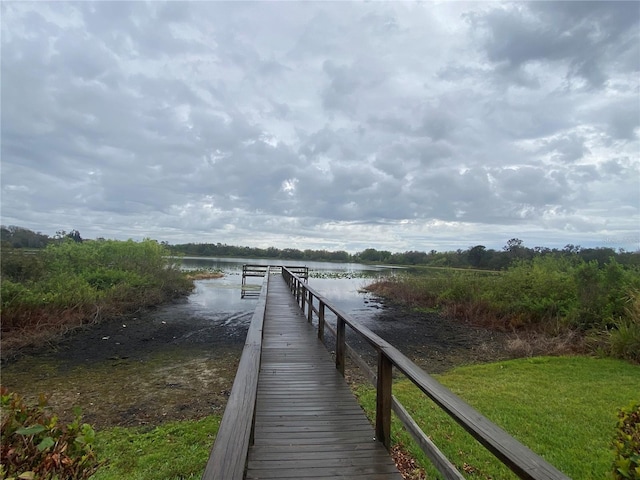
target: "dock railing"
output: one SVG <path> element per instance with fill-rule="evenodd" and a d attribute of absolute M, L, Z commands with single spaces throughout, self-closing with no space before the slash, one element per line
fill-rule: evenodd
<path fill-rule="evenodd" d="M 288 268 L 282 267 L 282 275 L 310 323 L 317 318 L 318 336 L 324 343 L 326 329 L 336 338 L 335 351 L 336 368 L 344 375 L 345 363 L 347 353 L 364 372 L 376 388 L 376 412 L 375 427 L 376 437 L 388 450 L 391 445 L 391 411 L 393 411 L 426 455 L 446 480 L 464 478 L 448 459 L 422 430 L 407 411 L 392 393 L 392 375 L 394 367 L 402 373 L 440 408 L 462 426 L 466 431 L 520 478 L 535 480 L 569 480 L 567 476 L 485 417 L 429 375 L 393 346 L 329 302 L 326 298 Z M 346 341 L 346 326 L 367 342 L 377 353 L 377 373 L 372 371 L 368 364 Z M 336 316 L 336 329 L 325 320 L 329 311 Z"/>
<path fill-rule="evenodd" d="M 263 331 L 269 274 L 269 267 L 266 267 L 265 273 L 261 289 L 261 293 L 249 327 L 243 351 L 232 388 L 210 456 L 201 480 L 239 480 L 243 479 L 253 431 L 262 345 Z"/>
<path fill-rule="evenodd" d="M 244 264 L 242 268 L 241 298 L 251 297 L 255 297 L 259 296 L 261 291 L 259 285 L 247 282 L 247 278 L 256 277 L 264 277 L 268 271 L 272 274 L 281 274 L 281 266 L 250 264 Z M 294 274 L 306 281 L 309 276 L 309 268 L 306 266 L 288 266 L 289 270 Z"/>

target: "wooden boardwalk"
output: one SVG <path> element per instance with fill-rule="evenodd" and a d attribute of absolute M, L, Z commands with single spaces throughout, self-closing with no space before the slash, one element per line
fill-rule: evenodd
<path fill-rule="evenodd" d="M 402 479 L 394 463 L 383 445 L 374 439 L 374 430 L 335 365 L 324 345 L 318 340 L 316 331 L 307 321 L 281 276 L 271 276 L 269 283 L 263 332 L 263 341 L 255 417 L 254 443 L 249 449 L 246 479 L 317 479 L 340 478 L 377 480 Z"/>
<path fill-rule="evenodd" d="M 383 445 L 391 445 L 391 412 L 393 412 L 443 477 L 449 480 L 464 480 L 459 471 L 430 439 L 393 394 L 393 367 L 401 372 L 427 397 L 457 422 L 486 449 L 523 480 L 570 480 L 567 476 L 463 401 L 417 366 L 393 346 L 334 306 L 305 280 L 285 267 L 279 266 L 283 277 L 269 275 L 267 268 L 228 402 L 202 480 L 286 479 L 402 479 Z M 347 352 L 376 386 L 376 428 L 372 428 L 342 377 Z M 377 375 L 346 342 L 346 327 L 378 351 Z M 320 339 L 328 329 L 335 337 L 335 364 Z M 335 320 L 335 327 L 325 323 L 326 312 Z M 307 321 L 315 316 L 318 322 L 318 331 Z"/>

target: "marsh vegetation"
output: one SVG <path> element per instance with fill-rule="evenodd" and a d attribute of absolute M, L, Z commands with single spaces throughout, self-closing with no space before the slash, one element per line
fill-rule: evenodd
<path fill-rule="evenodd" d="M 539 346 L 547 342 L 549 353 L 576 353 L 595 352 L 640 363 L 640 270 L 634 266 L 623 266 L 614 259 L 601 265 L 596 261 L 587 262 L 578 257 L 543 256 L 516 262 L 504 271 L 496 272 L 425 268 L 374 283 L 367 289 L 385 298 L 413 309 L 436 311 L 443 316 L 482 327 L 516 333 L 525 344 L 527 339 Z"/>
<path fill-rule="evenodd" d="M 85 420 L 97 430 L 91 443 L 99 461 L 111 460 L 99 469 L 96 478 L 199 478 L 231 386 L 253 303 L 240 300 L 239 260 L 192 260 L 192 271 L 203 275 L 191 297 L 193 283 L 169 257 L 167 246 L 148 239 L 142 242 L 86 241 L 67 235 L 31 250 L 2 245 L 2 353 L 6 360 L 29 345 L 41 345 L 26 356 L 3 366 L 3 385 L 37 403 L 38 393 L 46 393 L 61 422 L 75 423 L 74 406 L 81 405 Z M 595 353 L 639 362 L 640 279 L 631 254 L 607 260 L 583 258 L 574 251 L 540 253 L 529 259 L 517 244 L 511 249 L 489 257 L 480 249 L 447 255 L 425 254 L 433 260 L 474 258 L 480 269 L 415 266 L 401 270 L 353 265 L 336 268 L 312 267 L 311 282 L 346 310 L 396 346 L 474 406 L 538 452 L 567 450 L 551 463 L 577 478 L 599 477 L 611 467 L 611 440 L 615 434 L 616 410 L 637 397 L 638 367 L 624 361 L 579 357 L 541 358 L 495 363 L 515 356 L 530 357 L 541 354 Z M 451 458 L 472 478 L 507 478 L 451 425 L 401 379 L 393 388 L 429 432 L 451 446 Z M 416 458 L 421 468 L 428 468 L 408 439 L 397 433 L 398 448 Z M 499 271 L 486 270 L 488 260 L 510 258 L 508 266 Z M 366 409 L 371 402 L 372 392 L 358 383 L 355 387 Z M 186 463 L 165 462 L 175 452 L 180 452 Z M 359 296 L 356 291 L 373 281 L 370 294 Z M 374 262 L 376 251 L 366 251 L 363 256 Z M 572 447 L 564 450 L 557 447 L 558 438 Z M 75 329 L 62 341 L 50 342 Z M 588 449 L 590 462 L 581 460 Z M 178 300 L 165 308 L 157 305 Z"/>
<path fill-rule="evenodd" d="M 68 237 L 39 250 L 31 251 L 9 247 L 3 248 L 1 258 L 1 271 L 2 357 L 6 358 L 16 354 L 25 347 L 42 344 L 69 331 L 100 320 L 138 311 L 188 294 L 194 285 L 175 264 L 168 260 L 166 248 L 151 239 L 140 242 L 103 240 L 76 242 Z"/>

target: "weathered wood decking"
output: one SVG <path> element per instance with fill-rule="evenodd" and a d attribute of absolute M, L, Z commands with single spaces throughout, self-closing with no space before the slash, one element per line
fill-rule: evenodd
<path fill-rule="evenodd" d="M 391 445 L 391 410 L 446 480 L 460 480 L 464 478 L 393 395 L 392 368 L 405 375 L 427 397 L 463 427 L 474 438 L 522 480 L 569 480 L 569 477 L 496 425 L 422 370 L 393 346 L 330 303 L 322 294 L 286 267 L 278 267 L 285 279 L 271 275 L 267 267 L 257 304 L 248 332 L 239 367 L 211 454 L 201 480 L 290 479 L 402 479 L 382 445 Z M 342 378 L 347 352 L 376 387 L 376 431 L 369 424 Z M 377 352 L 378 362 L 376 374 L 346 342 L 346 327 L 363 339 Z M 317 318 L 317 336 L 323 338 L 326 329 L 335 337 L 335 367 L 323 344 L 316 337 L 316 331 L 310 322 Z M 325 322 L 327 313 L 335 318 L 335 327 Z"/>
<path fill-rule="evenodd" d="M 374 439 L 374 431 L 323 344 L 319 341 L 315 330 L 307 321 L 281 276 L 272 276 L 269 285 L 263 332 L 263 342 L 255 418 L 254 440 L 249 452 L 246 479 L 287 479 L 340 478 L 380 480 L 385 479 L 401 480 L 401 476 L 383 445 Z"/>

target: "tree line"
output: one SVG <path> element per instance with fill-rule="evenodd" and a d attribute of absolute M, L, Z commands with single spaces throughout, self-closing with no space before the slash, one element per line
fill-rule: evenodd
<path fill-rule="evenodd" d="M 490 249 L 480 245 L 454 251 L 439 252 L 433 249 L 428 252 L 420 251 L 393 252 L 368 248 L 354 254 L 343 251 L 285 249 L 270 248 L 240 247 L 217 243 L 190 243 L 167 246 L 173 253 L 194 256 L 208 256 L 279 259 L 307 261 L 322 261 L 391 264 L 397 265 L 460 268 L 473 268 L 491 270 L 502 270 L 517 261 L 528 260 L 543 256 L 568 257 L 587 262 L 596 261 L 601 267 L 613 259 L 623 265 L 640 265 L 640 252 L 629 252 L 606 247 L 586 248 L 570 244 L 561 249 L 542 247 L 526 247 L 521 239 L 514 238 L 509 240 L 501 250 Z"/>
<path fill-rule="evenodd" d="M 389 251 L 371 248 L 352 254 L 342 250 L 336 251 L 288 248 L 280 249 L 274 247 L 264 248 L 228 245 L 221 243 L 188 243 L 171 245 L 166 242 L 159 242 L 174 255 L 278 259 L 285 260 L 374 263 L 414 266 L 425 266 L 459 268 L 474 268 L 492 270 L 502 270 L 519 260 L 530 260 L 543 256 L 569 257 L 587 262 L 595 261 L 601 266 L 613 259 L 623 265 L 640 265 L 640 251 L 632 252 L 605 247 L 583 248 L 578 245 L 569 244 L 562 248 L 527 247 L 521 239 L 513 238 L 508 240 L 502 249 L 497 250 L 478 245 L 463 249 L 441 252 L 434 250 L 428 252 L 415 250 L 393 253 Z M 50 244 L 69 238 L 76 242 L 83 242 L 82 237 L 77 230 L 66 231 L 60 230 L 53 237 L 21 227 L 13 226 L 1 226 L 0 231 L 0 239 L 3 247 L 24 248 L 43 248 Z"/>

